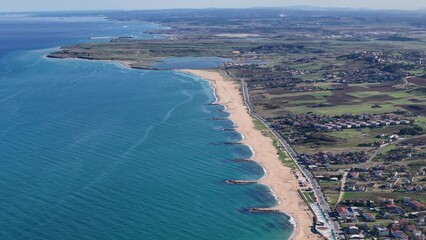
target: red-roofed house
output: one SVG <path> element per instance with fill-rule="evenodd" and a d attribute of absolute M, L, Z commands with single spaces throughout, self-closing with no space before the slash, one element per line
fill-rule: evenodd
<path fill-rule="evenodd" d="M 403 209 L 394 204 L 387 204 L 386 206 L 386 210 L 390 212 L 391 213 L 399 214 L 403 214 L 404 213 Z"/>
<path fill-rule="evenodd" d="M 423 204 L 417 201 L 411 201 L 409 205 L 415 210 L 417 211 L 424 210 L 426 209 L 426 206 Z"/>
<path fill-rule="evenodd" d="M 376 219 L 375 215 L 371 213 L 364 213 L 363 216 L 365 219 L 365 221 L 370 222 L 374 222 Z"/>
<path fill-rule="evenodd" d="M 353 218 L 354 216 L 353 212 L 349 211 L 346 207 L 340 206 L 339 207 L 335 207 L 337 208 L 335 209 L 338 215 L 341 219 L 348 220 Z"/>

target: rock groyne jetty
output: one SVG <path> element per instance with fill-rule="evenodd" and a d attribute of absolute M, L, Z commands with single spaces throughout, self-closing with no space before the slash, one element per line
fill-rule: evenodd
<path fill-rule="evenodd" d="M 250 208 L 247 210 L 251 213 L 265 213 L 278 212 L 282 212 L 279 209 L 275 208 L 258 208 L 254 207 L 256 208 Z"/>
<path fill-rule="evenodd" d="M 225 117 L 214 117 L 212 118 L 207 119 L 209 120 L 229 120 L 229 118 Z"/>
<path fill-rule="evenodd" d="M 254 160 L 250 159 L 246 159 L 238 158 L 239 159 L 234 159 L 231 161 L 238 162 L 253 162 L 258 163 Z"/>
<path fill-rule="evenodd" d="M 227 180 L 226 182 L 229 184 L 240 185 L 255 184 L 259 183 L 258 182 L 257 180 Z"/>

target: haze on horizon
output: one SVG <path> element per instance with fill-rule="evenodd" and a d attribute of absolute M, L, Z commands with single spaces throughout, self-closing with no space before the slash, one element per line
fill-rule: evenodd
<path fill-rule="evenodd" d="M 27 11 L 54 11 L 59 10 L 63 11 L 86 10 L 122 10 L 127 9 L 131 10 L 144 9 L 160 9 L 183 8 L 239 8 L 262 7 L 278 7 L 301 6 L 344 8 L 384 9 L 409 10 L 413 10 L 426 9 L 426 1 L 412 0 L 407 0 L 403 1 L 399 0 L 307 0 L 223 0 L 211 0 L 207 1 L 193 0 L 158 0 L 154 1 L 140 0 L 71 0 L 40 0 L 36 1 L 32 0 L 0 0 L 0 12 Z"/>

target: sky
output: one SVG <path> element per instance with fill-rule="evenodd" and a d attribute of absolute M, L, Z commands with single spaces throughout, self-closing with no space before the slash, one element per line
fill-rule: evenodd
<path fill-rule="evenodd" d="M 418 9 L 426 9 L 426 0 L 0 0 L 0 12 L 17 11 L 31 11 L 78 10 L 102 10 L 125 9 L 133 10 L 140 9 L 159 9 L 182 8 L 209 8 L 213 7 L 220 8 L 237 8 L 260 7 L 274 7 L 297 6 L 331 7 L 356 8 L 383 9 L 415 10 Z"/>

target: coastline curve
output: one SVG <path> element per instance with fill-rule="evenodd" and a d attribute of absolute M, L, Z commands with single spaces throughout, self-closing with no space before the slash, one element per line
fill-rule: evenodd
<path fill-rule="evenodd" d="M 276 200 L 276 206 L 267 209 L 273 209 L 282 213 L 289 217 L 289 221 L 293 226 L 293 232 L 289 239 L 322 239 L 318 236 L 310 231 L 310 223 L 313 216 L 303 201 L 297 193 L 298 186 L 297 181 L 291 173 L 290 168 L 284 166 L 278 157 L 274 154 L 275 150 L 272 144 L 272 139 L 265 136 L 254 126 L 253 119 L 247 110 L 247 106 L 244 104 L 238 84 L 225 78 L 221 73 L 217 71 L 199 70 L 192 70 L 186 69 L 177 71 L 192 75 L 208 81 L 213 90 L 216 99 L 215 103 L 225 106 L 226 111 L 230 114 L 229 118 L 236 125 L 236 131 L 243 136 L 242 143 L 248 147 L 252 153 L 250 159 L 260 165 L 265 173 L 257 182 L 269 188 L 271 193 Z M 307 208 L 301 209 L 302 204 Z"/>

